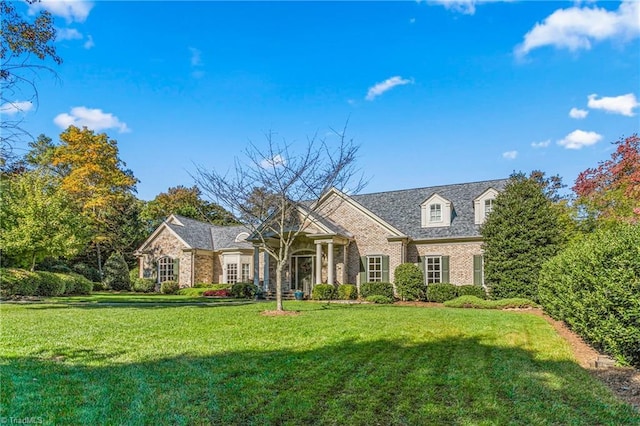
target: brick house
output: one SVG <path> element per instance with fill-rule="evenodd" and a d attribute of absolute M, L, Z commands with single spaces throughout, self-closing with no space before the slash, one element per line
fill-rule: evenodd
<path fill-rule="evenodd" d="M 479 230 L 486 216 L 491 212 L 496 195 L 504 188 L 507 180 L 503 179 L 357 195 L 348 195 L 334 189 L 327 192 L 310 213 L 300 212 L 306 219 L 303 230 L 291 250 L 290 262 L 283 275 L 283 292 L 301 290 L 308 295 L 316 283 L 353 284 L 375 281 L 393 282 L 395 268 L 402 263 L 410 262 L 418 264 L 425 274 L 425 283 L 448 282 L 459 285 L 468 284 L 483 285 L 482 239 Z M 211 282 L 230 282 L 250 280 L 266 291 L 274 291 L 275 285 L 273 261 L 263 253 L 258 240 L 247 241 L 248 230 L 242 227 L 216 227 L 172 215 L 139 249 L 141 274 L 145 271 L 161 270 L 158 258 L 153 249 L 172 259 L 180 257 L 180 285 L 185 286 L 211 278 Z M 183 241 L 176 246 L 176 237 L 181 231 Z M 160 281 L 163 277 L 159 271 L 156 275 Z"/>

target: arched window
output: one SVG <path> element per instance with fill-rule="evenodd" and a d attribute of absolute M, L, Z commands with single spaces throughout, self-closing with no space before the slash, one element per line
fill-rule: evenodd
<path fill-rule="evenodd" d="M 163 257 L 158 260 L 158 281 L 161 283 L 166 281 L 170 281 L 174 280 L 175 276 L 174 271 L 174 266 L 175 260 L 169 257 Z"/>

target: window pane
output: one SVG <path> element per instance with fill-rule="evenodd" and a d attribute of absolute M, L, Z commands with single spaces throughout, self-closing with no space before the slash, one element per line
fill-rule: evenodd
<path fill-rule="evenodd" d="M 249 282 L 250 274 L 250 264 L 246 263 L 244 263 L 240 266 L 242 267 L 241 274 L 241 281 L 244 282 Z"/>
<path fill-rule="evenodd" d="M 238 280 L 238 265 L 236 264 L 227 264 L 227 283 L 233 284 L 237 282 Z"/>
<path fill-rule="evenodd" d="M 493 209 L 493 199 L 489 199 L 484 201 L 484 214 L 486 218 L 492 211 Z"/>
<path fill-rule="evenodd" d="M 441 205 L 439 204 L 431 204 L 430 207 L 430 221 L 433 222 L 437 222 L 442 220 L 442 212 Z"/>
<path fill-rule="evenodd" d="M 441 283 L 441 274 L 442 270 L 441 265 L 441 256 L 436 256 L 432 257 L 426 257 L 426 265 L 427 283 Z"/>
<path fill-rule="evenodd" d="M 382 256 L 368 256 L 368 265 L 367 278 L 368 282 L 382 282 Z"/>
<path fill-rule="evenodd" d="M 174 264 L 174 260 L 168 257 L 164 257 L 158 260 L 158 278 L 161 283 L 166 281 L 170 281 L 174 279 L 174 269 L 173 271 Z"/>

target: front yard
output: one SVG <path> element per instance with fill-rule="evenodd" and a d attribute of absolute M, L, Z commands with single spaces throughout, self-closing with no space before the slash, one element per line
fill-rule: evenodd
<path fill-rule="evenodd" d="M 223 303 L 191 304 L 192 300 L 156 299 L 134 304 L 97 301 L 91 297 L 84 299 L 56 299 L 56 304 L 1 304 L 0 367 L 0 418 L 35 418 L 58 424 L 533 424 L 640 424 L 640 413 L 616 401 L 608 390 L 575 363 L 568 346 L 541 317 L 510 312 L 398 306 L 350 305 L 287 302 L 285 307 L 301 311 L 300 315 L 271 317 L 260 315 L 273 304 L 246 302 L 240 306 Z"/>

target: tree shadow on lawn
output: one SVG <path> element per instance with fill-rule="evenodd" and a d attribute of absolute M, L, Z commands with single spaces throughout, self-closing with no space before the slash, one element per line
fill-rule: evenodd
<path fill-rule="evenodd" d="M 0 418 L 38 417 L 46 423 L 65 424 L 346 424 L 354 425 L 389 424 L 640 424 L 640 413 L 616 401 L 606 389 L 571 360 L 546 360 L 529 351 L 516 347 L 492 346 L 473 338 L 452 338 L 416 343 L 405 340 L 348 341 L 307 350 L 235 351 L 204 356 L 187 354 L 161 359 L 138 359 L 130 363 L 109 362 L 109 357 L 87 349 L 52 346 L 52 351 L 38 356 L 18 358 L 1 358 Z"/>
<path fill-rule="evenodd" d="M 234 301 L 232 302 L 41 302 L 30 304 L 26 309 L 40 310 L 59 309 L 77 308 L 86 309 L 115 308 L 153 309 L 164 308 L 171 308 L 194 307 L 205 308 L 228 307 L 235 307 L 245 305 L 257 304 L 255 301 Z"/>

